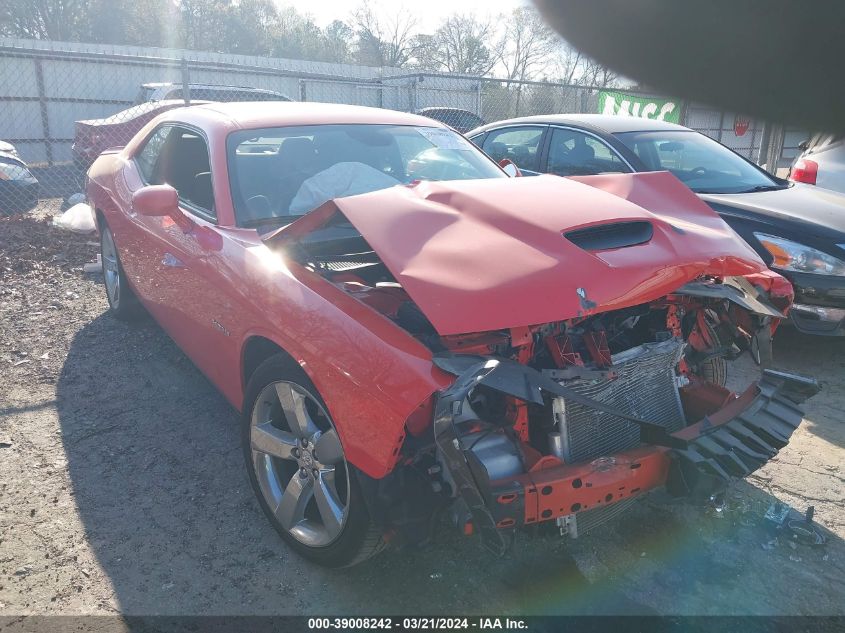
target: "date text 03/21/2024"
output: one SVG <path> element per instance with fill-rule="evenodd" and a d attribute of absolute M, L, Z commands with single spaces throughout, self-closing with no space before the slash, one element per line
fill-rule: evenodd
<path fill-rule="evenodd" d="M 354 618 L 308 618 L 308 630 L 355 630 L 368 629 L 379 630 L 471 630 L 527 630 L 527 623 L 521 619 L 489 617 L 465 618 L 431 617 L 407 617 L 400 620 L 381 617 L 375 618 L 358 617 Z"/>

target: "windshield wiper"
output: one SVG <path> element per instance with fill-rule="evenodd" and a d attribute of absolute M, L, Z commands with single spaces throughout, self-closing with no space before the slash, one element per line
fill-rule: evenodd
<path fill-rule="evenodd" d="M 698 194 L 720 194 L 727 195 L 748 193 L 769 191 L 785 189 L 789 185 L 759 185 L 748 189 L 736 191 L 727 191 L 716 189 L 692 188 L 693 191 Z"/>
<path fill-rule="evenodd" d="M 737 193 L 748 193 L 770 191 L 785 189 L 789 185 L 758 185 L 746 190 L 741 191 Z"/>

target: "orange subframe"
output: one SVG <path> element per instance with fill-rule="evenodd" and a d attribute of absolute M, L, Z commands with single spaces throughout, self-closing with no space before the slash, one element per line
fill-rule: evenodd
<path fill-rule="evenodd" d="M 611 458 L 603 458 L 589 463 L 566 465 L 555 459 L 544 460 L 528 473 L 502 482 L 492 482 L 492 489 L 497 490 L 497 484 L 507 483 L 509 488 L 518 483 L 524 491 L 524 524 L 531 524 L 614 503 L 663 485 L 667 478 L 670 462 L 667 448 L 649 446 L 616 454 Z M 519 495 L 510 492 L 496 496 L 495 500 L 500 506 L 510 504 L 517 500 Z M 504 518 L 496 525 L 501 528 L 512 527 L 513 519 Z"/>

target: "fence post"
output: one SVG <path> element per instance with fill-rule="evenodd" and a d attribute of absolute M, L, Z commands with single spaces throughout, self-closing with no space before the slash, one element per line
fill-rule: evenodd
<path fill-rule="evenodd" d="M 303 102 L 307 101 L 306 85 L 306 81 L 303 79 L 299 79 L 299 93 L 300 101 Z"/>
<path fill-rule="evenodd" d="M 40 113 L 43 135 L 45 146 L 45 153 L 48 166 L 52 167 L 53 163 L 52 138 L 50 130 L 44 82 L 42 63 L 41 59 L 34 60 Z"/>
<path fill-rule="evenodd" d="M 476 114 L 483 119 L 482 100 L 482 92 L 483 94 L 482 82 L 478 81 L 477 85 L 476 108 Z"/>
<path fill-rule="evenodd" d="M 767 164 L 769 149 L 771 134 L 771 125 L 767 122 L 764 121 L 761 140 L 757 160 L 757 164 L 760 165 Z"/>
<path fill-rule="evenodd" d="M 772 125 L 772 131 L 769 139 L 769 143 L 767 159 L 767 170 L 772 174 L 777 176 L 778 164 L 783 152 L 783 147 L 785 140 L 785 129 L 782 124 Z"/>
<path fill-rule="evenodd" d="M 182 92 L 185 105 L 190 105 L 191 101 L 190 92 L 190 75 L 187 60 L 183 57 L 181 61 L 181 70 Z"/>
<path fill-rule="evenodd" d="M 409 88 L 410 86 L 409 95 L 409 111 L 414 113 L 417 109 L 418 97 L 418 87 L 419 77 L 415 75 L 410 81 Z"/>
<path fill-rule="evenodd" d="M 682 126 L 690 127 L 687 123 L 687 119 L 690 102 L 686 99 L 681 101 L 681 109 L 679 115 L 679 121 Z"/>
<path fill-rule="evenodd" d="M 755 144 L 757 140 L 759 129 L 759 120 L 755 118 L 756 119 L 752 119 L 753 124 L 750 128 L 751 132 L 750 145 L 747 156 L 749 160 L 755 160 L 754 153 Z"/>

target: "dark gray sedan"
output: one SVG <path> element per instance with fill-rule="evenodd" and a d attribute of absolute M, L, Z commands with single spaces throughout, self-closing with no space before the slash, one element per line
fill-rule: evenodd
<path fill-rule="evenodd" d="M 510 159 L 527 175 L 546 173 L 570 176 L 617 172 L 670 171 L 703 199 L 760 254 L 770 267 L 788 278 L 795 288 L 796 296 L 790 319 L 800 331 L 813 334 L 845 336 L 845 195 L 775 177 L 711 138 L 683 126 L 649 119 L 602 115 L 547 115 L 507 120 L 478 127 L 466 135 L 495 160 Z"/>

